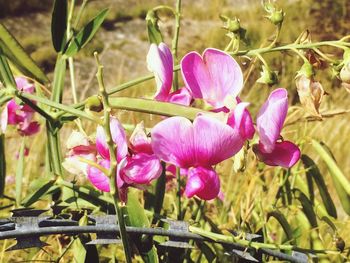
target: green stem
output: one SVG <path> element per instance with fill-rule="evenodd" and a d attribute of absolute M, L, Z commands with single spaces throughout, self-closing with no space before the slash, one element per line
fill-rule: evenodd
<path fill-rule="evenodd" d="M 0 97 L 0 107 L 4 104 L 11 100 L 12 98 L 12 96 L 8 95 L 4 95 Z"/>
<path fill-rule="evenodd" d="M 99 123 L 100 121 L 98 118 L 83 111 L 77 109 L 73 107 L 69 106 L 59 103 L 55 102 L 43 97 L 39 97 L 35 95 L 27 93 L 22 92 L 19 96 L 23 97 L 21 98 L 26 98 L 30 100 L 36 101 L 56 109 L 61 110 L 65 113 L 69 113 L 77 117 L 83 118 L 95 122 Z M 55 120 L 56 119 L 61 115 L 60 114 L 52 114 Z"/>
<path fill-rule="evenodd" d="M 83 2 L 78 12 L 76 19 L 74 23 L 74 28 L 78 28 L 77 27 L 80 21 L 80 19 L 87 3 L 89 1 L 87 0 L 83 0 Z"/>
<path fill-rule="evenodd" d="M 49 159 L 51 163 L 51 168 L 53 173 L 60 176 L 63 174 L 62 165 L 62 157 L 59 137 L 58 128 L 55 128 L 53 124 L 47 120 L 46 125 L 47 135 L 49 154 Z"/>
<path fill-rule="evenodd" d="M 311 49 L 316 47 L 329 46 L 338 47 L 336 48 L 345 47 L 350 47 L 350 43 L 337 40 L 335 41 L 324 41 L 312 43 L 300 44 L 293 43 L 282 46 L 272 47 L 266 47 L 250 50 L 246 50 L 235 52 L 229 52 L 229 54 L 237 56 L 255 56 L 258 54 L 271 53 L 269 52 L 287 51 L 293 49 Z"/>
<path fill-rule="evenodd" d="M 181 12 L 181 0 L 177 0 L 176 4 L 175 19 L 175 32 L 172 43 L 172 52 L 174 59 L 174 66 L 178 64 L 178 43 L 180 30 Z M 179 85 L 178 82 L 178 74 L 175 70 L 174 79 L 174 83 L 173 87 L 174 91 L 178 90 Z"/>
<path fill-rule="evenodd" d="M 130 250 L 128 242 L 128 238 L 126 230 L 124 217 L 123 210 L 119 205 L 119 194 L 118 189 L 116 186 L 117 160 L 116 157 L 116 145 L 113 141 L 111 133 L 110 124 L 110 120 L 111 108 L 109 104 L 108 95 L 106 91 L 103 79 L 103 66 L 100 64 L 97 53 L 94 53 L 98 66 L 98 70 L 96 75 L 99 85 L 99 92 L 101 96 L 103 101 L 104 111 L 104 128 L 106 136 L 106 141 L 109 149 L 110 157 L 110 167 L 108 175 L 110 179 L 110 193 L 113 199 L 116 212 L 117 216 L 117 222 L 120 228 L 120 234 L 122 241 L 125 255 L 127 263 L 131 263 L 132 262 Z"/>

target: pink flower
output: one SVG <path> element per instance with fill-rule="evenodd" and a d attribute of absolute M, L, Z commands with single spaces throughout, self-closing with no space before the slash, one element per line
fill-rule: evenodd
<path fill-rule="evenodd" d="M 157 86 L 157 91 L 155 95 L 155 99 L 159 101 L 169 102 L 189 106 L 192 100 L 191 92 L 185 87 L 178 90 L 174 92 L 171 92 L 172 85 L 173 79 L 173 58 L 170 50 L 165 43 L 161 43 L 157 46 L 156 44 L 151 44 L 149 51 L 147 55 L 147 62 L 149 70 L 154 73 Z"/>
<path fill-rule="evenodd" d="M 203 99 L 215 109 L 218 109 L 226 106 L 228 100 L 235 99 L 243 88 L 243 75 L 239 65 L 231 56 L 222 51 L 213 48 L 209 48 L 204 51 L 202 56 L 196 52 L 190 52 L 181 60 L 181 71 L 186 87 L 191 91 L 194 98 Z"/>
<path fill-rule="evenodd" d="M 181 117 L 172 117 L 164 120 L 157 124 L 152 130 L 151 134 L 153 151 L 160 159 L 183 169 L 188 169 L 187 175 L 188 177 L 185 193 L 189 198 L 195 195 L 203 199 L 209 200 L 218 196 L 220 189 L 220 184 L 218 176 L 212 167 L 224 160 L 231 157 L 241 149 L 244 142 L 238 132 L 227 125 L 216 119 L 203 115 L 197 116 L 192 125 L 188 119 Z"/>
<path fill-rule="evenodd" d="M 292 167 L 300 158 L 300 150 L 294 143 L 287 141 L 277 141 L 280 139 L 280 135 L 288 110 L 288 92 L 284 89 L 280 88 L 273 91 L 258 113 L 257 122 L 257 128 L 260 139 L 259 144 L 254 147 L 254 150 L 260 160 L 271 166 L 280 166 L 288 168 Z"/>
<path fill-rule="evenodd" d="M 131 141 L 130 152 L 125 132 L 121 124 L 117 119 L 112 117 L 110 124 L 113 142 L 117 145 L 117 152 L 116 152 L 118 164 L 117 171 L 117 186 L 124 189 L 129 186 L 137 186 L 141 184 L 150 184 L 152 180 L 156 179 L 161 175 L 162 169 L 159 159 L 150 151 L 151 147 L 143 128 L 143 124 L 141 124 L 136 128 Z M 96 147 L 99 161 L 98 164 L 108 170 L 110 166 L 110 158 L 108 146 L 106 142 L 106 136 L 102 127 L 98 125 L 96 136 Z M 106 174 L 102 171 L 90 165 L 87 170 L 88 178 L 97 189 L 107 192 L 110 190 L 109 185 L 109 180 Z"/>
<path fill-rule="evenodd" d="M 6 131 L 7 125 L 16 125 L 18 130 L 21 135 L 25 136 L 32 135 L 38 132 L 40 128 L 40 126 L 38 122 L 32 120 L 34 116 L 34 110 L 27 105 L 21 105 L 17 104 L 15 100 L 13 99 L 6 104 L 5 108 L 2 112 L 1 117 L 1 129 L 3 133 Z M 25 78 L 21 77 L 16 78 L 17 89 L 29 93 L 33 93 L 35 88 L 33 84 L 29 83 Z"/>
<path fill-rule="evenodd" d="M 255 132 L 251 116 L 247 109 L 248 103 L 242 103 L 238 96 L 243 87 L 243 74 L 238 63 L 229 55 L 222 51 L 211 48 L 204 51 L 202 56 L 196 52 L 190 52 L 182 59 L 181 64 L 182 74 L 187 88 L 191 91 L 194 98 L 202 99 L 213 107 L 213 112 L 224 112 L 229 114 L 227 124 L 233 128 L 238 130 L 241 135 L 244 139 L 252 139 Z"/>

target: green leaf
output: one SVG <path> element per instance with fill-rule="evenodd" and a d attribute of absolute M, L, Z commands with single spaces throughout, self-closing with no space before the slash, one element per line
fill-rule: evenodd
<path fill-rule="evenodd" d="M 44 180 L 36 191 L 35 191 L 28 196 L 22 201 L 22 205 L 25 207 L 29 207 L 30 206 L 41 199 L 43 197 L 49 193 L 51 193 L 58 189 L 59 187 L 55 185 L 55 180 Z"/>
<path fill-rule="evenodd" d="M 138 191 L 135 189 L 130 189 L 128 195 L 128 201 L 126 206 L 127 214 L 126 223 L 128 226 L 141 227 L 150 227 L 150 223 L 144 211 L 144 209 L 141 205 L 138 199 Z M 141 255 L 143 259 L 146 263 L 157 263 L 159 262 L 156 248 L 153 244 L 152 236 L 145 237 L 138 235 L 133 236 L 133 240 Z"/>
<path fill-rule="evenodd" d="M 189 107 L 173 103 L 163 102 L 147 99 L 134 98 L 122 97 L 110 97 L 109 102 L 111 108 L 116 109 L 122 109 L 127 110 L 147 113 L 160 115 L 165 116 L 181 116 L 192 120 L 200 113 L 213 114 L 213 113 L 203 110 L 197 108 Z"/>
<path fill-rule="evenodd" d="M 146 20 L 148 36 L 150 44 L 151 43 L 159 44 L 164 41 L 160 30 L 158 25 L 158 21 L 159 19 L 155 11 L 153 10 L 149 10 L 146 16 L 145 20 Z"/>
<path fill-rule="evenodd" d="M 311 158 L 306 155 L 302 155 L 301 158 L 302 161 L 306 170 L 306 174 L 307 178 L 313 178 L 319 190 L 320 195 L 327 211 L 329 215 L 334 216 L 332 217 L 337 218 L 337 213 L 336 208 L 325 183 L 324 179 L 321 174 L 317 166 Z"/>
<path fill-rule="evenodd" d="M 317 227 L 317 218 L 315 213 L 311 202 L 308 198 L 304 193 L 297 189 L 293 189 L 294 194 L 297 199 L 298 199 L 302 206 L 304 214 L 305 214 L 308 219 L 308 220 L 313 228 Z"/>
<path fill-rule="evenodd" d="M 291 243 L 289 244 L 295 245 L 294 234 L 293 236 L 293 231 L 287 220 L 284 215 L 280 212 L 276 210 L 272 211 L 270 211 L 267 216 L 267 221 L 271 217 L 275 218 L 279 223 L 282 227 L 286 235 L 288 243 L 289 242 Z"/>
<path fill-rule="evenodd" d="M 67 4 L 67 0 L 55 0 L 52 14 L 51 29 L 52 42 L 55 49 L 58 52 L 62 51 L 66 43 L 66 39 L 67 19 L 67 11 L 68 7 Z"/>
<path fill-rule="evenodd" d="M 3 196 L 5 187 L 6 170 L 6 166 L 5 149 L 5 136 L 6 135 L 2 134 L 0 136 L 0 197 Z"/>
<path fill-rule="evenodd" d="M 23 181 L 24 167 L 25 149 L 25 137 L 23 137 L 19 152 L 18 163 L 17 161 L 16 178 L 16 189 L 15 194 L 16 198 L 16 207 L 19 207 L 21 203 L 22 185 Z"/>
<path fill-rule="evenodd" d="M 5 87 L 11 87 L 15 89 L 16 87 L 16 83 L 9 65 L 6 57 L 4 53 L 3 49 L 0 44 L 0 72 L 1 80 L 3 83 Z"/>
<path fill-rule="evenodd" d="M 43 84 L 47 83 L 49 81 L 46 75 L 27 53 L 25 52 L 23 48 L 18 42 L 11 34 L 4 25 L 0 23 L 0 44 L 5 54 L 13 64 L 16 67 L 25 75 L 30 77 L 34 79 Z"/>
<path fill-rule="evenodd" d="M 73 56 L 89 42 L 95 34 L 102 24 L 107 15 L 109 9 L 105 9 L 102 11 L 86 25 L 80 30 L 76 36 L 71 39 L 66 50 L 65 50 L 64 54 L 68 56 Z"/>
<path fill-rule="evenodd" d="M 52 94 L 51 99 L 55 102 L 62 102 L 62 98 L 63 94 L 65 77 L 66 71 L 66 59 L 60 55 L 57 58 L 54 73 L 54 78 L 52 90 Z"/>
<path fill-rule="evenodd" d="M 331 176 L 335 187 L 343 208 L 346 213 L 350 216 L 350 183 L 340 169 L 331 153 L 329 148 L 325 145 L 318 142 L 312 139 L 312 144 L 314 148 L 322 159 L 326 164 Z"/>

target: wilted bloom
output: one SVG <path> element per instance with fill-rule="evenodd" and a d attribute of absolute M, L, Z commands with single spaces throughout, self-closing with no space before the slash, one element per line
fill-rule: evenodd
<path fill-rule="evenodd" d="M 157 91 L 155 95 L 155 99 L 159 101 L 169 102 L 189 106 L 192 100 L 192 97 L 188 89 L 184 87 L 174 92 L 171 92 L 172 85 L 173 79 L 173 57 L 169 48 L 164 43 L 160 43 L 158 46 L 155 44 L 151 44 L 149 51 L 147 55 L 147 62 L 149 70 L 154 73 L 157 86 Z"/>
<path fill-rule="evenodd" d="M 6 131 L 7 125 L 16 125 L 17 128 L 21 135 L 32 135 L 38 132 L 40 127 L 39 123 L 35 121 L 32 121 L 35 113 L 33 109 L 26 104 L 20 105 L 16 103 L 15 99 L 11 99 L 6 105 L 1 115 L 1 129 L 3 133 Z M 29 93 L 33 93 L 35 88 L 33 84 L 29 83 L 24 77 L 18 77 L 14 80 L 16 81 L 17 89 Z"/>
<path fill-rule="evenodd" d="M 118 163 L 116 177 L 117 187 L 123 191 L 129 186 L 137 186 L 149 183 L 160 176 L 162 169 L 159 158 L 152 153 L 151 143 L 144 132 L 142 123 L 137 126 L 134 133 L 131 137 L 129 150 L 126 134 L 120 122 L 115 118 L 111 117 L 110 125 L 112 138 L 113 142 L 117 145 L 116 155 Z M 68 141 L 74 147 L 68 147 L 70 151 L 63 165 L 69 171 L 74 173 L 74 170 L 82 170 L 83 172 L 94 186 L 101 191 L 110 192 L 110 181 L 106 173 L 110 167 L 110 155 L 108 146 L 106 140 L 106 135 L 102 126 L 98 126 L 96 134 L 96 144 L 92 145 L 83 135 L 73 131 L 73 133 Z M 71 163 L 75 161 L 75 166 Z"/>
<path fill-rule="evenodd" d="M 88 164 L 82 160 L 89 160 L 95 163 L 96 159 L 96 149 L 95 144 L 92 143 L 87 136 L 82 133 L 77 131 L 73 131 L 69 137 L 66 144 L 68 151 L 67 156 L 62 164 L 65 169 L 69 172 L 73 174 L 80 175 L 80 174 L 87 175 Z"/>
<path fill-rule="evenodd" d="M 181 168 L 183 172 L 187 170 L 187 182 L 185 191 L 186 197 L 191 197 L 195 195 L 202 199 L 209 200 L 218 196 L 220 189 L 220 182 L 218 176 L 212 166 L 216 165 L 222 161 L 231 157 L 241 149 L 244 142 L 238 132 L 219 120 L 203 115 L 197 116 L 192 124 L 188 119 L 181 117 L 172 117 L 164 120 L 157 124 L 152 130 L 151 134 L 153 151 L 159 158 L 166 162 Z"/>
<path fill-rule="evenodd" d="M 323 88 L 320 82 L 313 81 L 313 77 L 307 77 L 306 75 L 302 74 L 296 77 L 296 82 L 297 90 L 299 97 L 301 103 L 305 108 L 308 111 L 312 114 L 318 116 L 320 116 L 319 112 L 319 108 L 322 101 L 322 99 L 325 93 Z"/>
<path fill-rule="evenodd" d="M 284 89 L 280 88 L 273 91 L 258 113 L 257 122 L 257 130 L 259 134 L 259 144 L 254 146 L 254 150 L 260 160 L 271 166 L 280 166 L 288 168 L 293 166 L 300 158 L 300 150 L 296 145 L 289 141 L 279 141 L 282 128 L 287 114 L 288 106 L 288 92 Z"/>

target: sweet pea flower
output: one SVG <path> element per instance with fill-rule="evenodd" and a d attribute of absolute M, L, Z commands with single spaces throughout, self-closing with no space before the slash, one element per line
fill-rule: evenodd
<path fill-rule="evenodd" d="M 213 112 L 224 112 L 228 114 L 227 124 L 233 128 L 238 130 L 245 139 L 252 139 L 255 132 L 251 116 L 247 109 L 248 103 L 241 102 L 238 96 L 243 87 L 243 74 L 238 63 L 229 55 L 222 51 L 213 48 L 209 48 L 204 51 L 202 56 L 196 52 L 190 52 L 181 60 L 181 72 L 187 88 L 191 91 L 194 98 L 202 99 L 213 108 Z"/>
<path fill-rule="evenodd" d="M 16 103 L 15 99 L 11 99 L 6 105 L 1 115 L 1 129 L 4 134 L 8 125 L 16 125 L 18 130 L 21 135 L 26 136 L 32 135 L 38 132 L 40 128 L 39 122 L 32 121 L 34 116 L 34 110 L 27 105 L 20 105 Z M 29 93 L 33 93 L 35 88 L 33 84 L 29 83 L 24 77 L 18 77 L 14 80 L 16 81 L 17 89 Z"/>
<path fill-rule="evenodd" d="M 209 104 L 215 109 L 218 109 L 226 106 L 228 101 L 235 100 L 243 87 L 243 75 L 239 65 L 232 57 L 224 52 L 217 49 L 209 48 L 204 51 L 202 56 L 196 52 L 190 52 L 181 60 L 181 70 L 185 85 L 192 93 L 193 97 L 198 99 L 202 99 Z"/>
<path fill-rule="evenodd" d="M 157 91 L 154 97 L 157 101 L 169 102 L 189 106 L 192 100 L 192 97 L 190 91 L 184 87 L 174 92 L 171 92 L 172 85 L 173 79 L 173 58 L 172 54 L 170 50 L 165 43 L 161 43 L 157 46 L 154 42 L 150 47 L 149 51 L 147 55 L 147 62 L 149 70 L 154 73 L 157 87 Z"/>
<path fill-rule="evenodd" d="M 190 198 L 195 195 L 204 200 L 211 200 L 218 196 L 220 189 L 220 181 L 218 176 L 213 167 L 215 165 L 226 159 L 230 158 L 242 148 L 244 142 L 239 134 L 237 130 L 233 129 L 221 121 L 205 115 L 198 115 L 192 123 L 184 117 L 172 117 L 164 120 L 157 124 L 151 131 L 152 145 L 154 153 L 162 160 L 181 168 L 183 172 L 187 170 L 187 182 L 185 190 L 185 195 Z"/>
<path fill-rule="evenodd" d="M 263 105 L 260 110 L 257 117 L 257 129 L 260 139 L 259 144 L 254 146 L 254 150 L 260 160 L 268 165 L 275 166 L 281 166 L 287 168 L 292 167 L 300 158 L 300 149 L 293 143 L 289 141 L 279 141 L 280 135 L 288 110 L 288 95 L 287 90 L 281 88 L 273 91 L 267 100 Z"/>
<path fill-rule="evenodd" d="M 137 126 L 131 138 L 130 144 L 131 150 L 129 154 L 126 135 L 122 126 L 118 120 L 114 118 L 111 118 L 111 133 L 113 141 L 117 144 L 117 152 L 116 154 L 118 163 L 117 172 L 117 184 L 118 188 L 125 188 L 131 185 L 136 186 L 143 184 L 149 185 L 153 179 L 157 179 L 161 174 L 162 168 L 159 160 L 150 149 L 151 142 L 147 138 L 142 123 Z M 108 170 L 110 158 L 104 130 L 102 126 L 97 126 L 96 143 L 96 147 L 99 154 L 103 159 L 100 164 Z M 103 191 L 109 191 L 109 184 L 106 175 L 98 169 L 91 167 L 88 171 L 88 177 L 93 184 L 99 189 Z"/>

